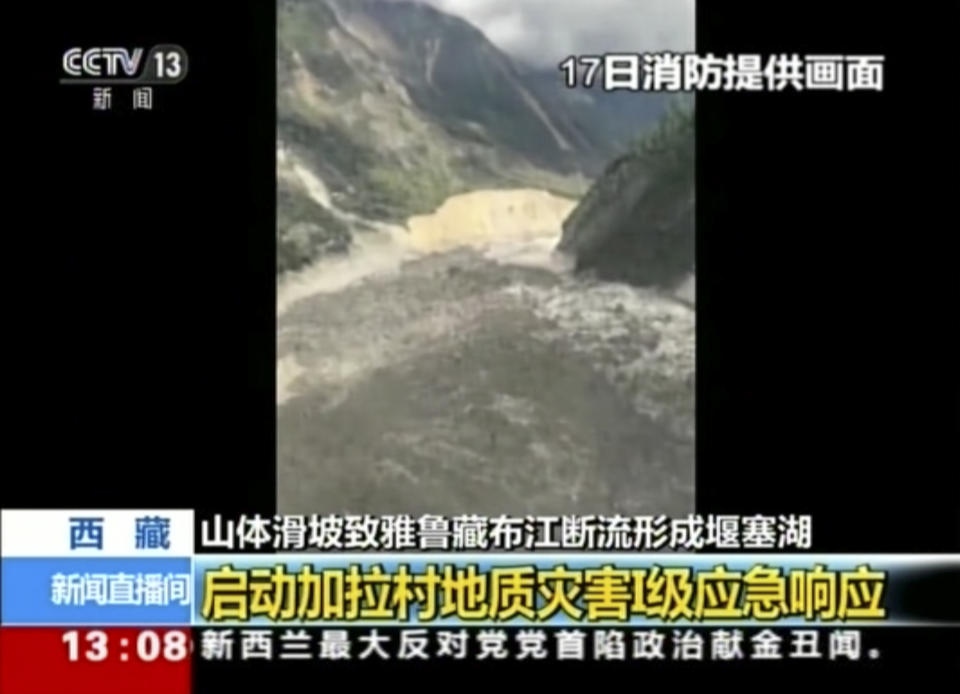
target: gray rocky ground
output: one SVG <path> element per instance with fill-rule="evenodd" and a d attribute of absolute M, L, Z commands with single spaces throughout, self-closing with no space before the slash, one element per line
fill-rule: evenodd
<path fill-rule="evenodd" d="M 292 302 L 278 317 L 278 358 L 285 384 L 278 405 L 279 508 L 283 513 L 443 513 L 448 514 L 685 513 L 693 510 L 693 349 L 694 311 L 691 305 L 625 285 L 596 282 L 548 269 L 496 260 L 476 249 L 460 249 L 418 258 L 332 291 L 316 293 Z"/>

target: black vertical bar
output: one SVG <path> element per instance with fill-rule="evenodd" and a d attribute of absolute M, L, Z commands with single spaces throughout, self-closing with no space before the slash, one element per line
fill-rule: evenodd
<path fill-rule="evenodd" d="M 884 92 L 701 93 L 698 97 L 698 253 L 697 506 L 700 513 L 811 513 L 815 549 L 827 551 L 957 551 L 959 530 L 957 494 L 958 430 L 955 261 L 956 239 L 947 222 L 952 216 L 952 177 L 943 170 L 957 159 L 956 109 L 943 91 L 954 70 L 947 27 L 955 27 L 954 3 L 913 9 L 865 3 L 702 3 L 698 3 L 698 52 L 886 56 Z"/>
<path fill-rule="evenodd" d="M 51 7 L 23 26 L 25 79 L 18 88 L 7 140 L 11 178 L 7 201 L 6 268 L 8 430 L 7 478 L 0 488 L 4 507 L 171 507 L 272 512 L 275 494 L 274 399 L 275 13 L 273 3 L 247 2 L 227 6 L 187 2 L 149 5 L 115 2 Z M 176 86 L 155 86 L 152 111 L 132 111 L 130 87 L 113 87 L 111 112 L 94 111 L 91 86 L 60 85 L 62 54 L 71 47 L 151 47 L 164 42 L 182 45 L 189 57 L 189 74 Z"/>

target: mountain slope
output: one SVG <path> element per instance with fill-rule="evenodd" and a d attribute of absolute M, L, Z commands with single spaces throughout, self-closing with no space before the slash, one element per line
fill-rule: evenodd
<path fill-rule="evenodd" d="M 541 103 L 553 114 L 558 126 L 570 140 L 578 145 L 584 172 L 592 178 L 601 174 L 608 163 L 628 149 L 640 132 L 654 126 L 667 108 L 669 95 L 660 93 L 605 92 L 599 89 L 567 89 L 558 83 L 559 71 L 555 68 L 540 68 L 520 67 L 523 78 Z"/>
<path fill-rule="evenodd" d="M 401 223 L 411 216 L 432 211 L 453 194 L 484 188 L 541 188 L 572 197 L 578 197 L 610 157 L 625 129 L 608 128 L 615 110 L 598 106 L 610 96 L 575 94 L 564 89 L 558 69 L 552 82 L 544 73 L 522 69 L 467 22 L 417 3 L 364 0 L 280 0 L 278 7 L 278 271 L 300 268 L 320 254 L 345 250 L 353 234 L 375 221 Z M 657 109 L 655 99 L 646 106 Z"/>
<path fill-rule="evenodd" d="M 612 163 L 565 222 L 559 249 L 574 256 L 578 270 L 591 270 L 602 279 L 623 281 L 644 286 L 674 286 L 694 272 L 695 235 L 694 114 L 692 106 L 678 104 L 666 114 L 656 130 L 638 142 L 629 152 Z"/>

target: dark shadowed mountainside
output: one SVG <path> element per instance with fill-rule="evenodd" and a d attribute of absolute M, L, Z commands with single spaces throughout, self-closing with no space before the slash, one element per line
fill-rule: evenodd
<path fill-rule="evenodd" d="M 695 232 L 694 111 L 691 105 L 674 105 L 663 118 L 656 130 L 639 140 L 629 152 L 612 163 L 565 222 L 559 249 L 573 255 L 578 269 L 593 271 L 599 278 L 626 282 L 643 286 L 667 286 L 676 284 L 693 272 Z"/>

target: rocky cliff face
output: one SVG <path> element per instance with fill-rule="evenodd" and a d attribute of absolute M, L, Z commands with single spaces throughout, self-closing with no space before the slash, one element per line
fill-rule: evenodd
<path fill-rule="evenodd" d="M 694 112 L 691 106 L 678 105 L 665 115 L 658 128 L 640 141 L 627 153 L 612 163 L 565 222 L 559 249 L 575 257 L 578 270 L 591 270 L 602 279 L 623 281 L 642 286 L 675 286 L 690 276 L 694 269 L 695 213 L 694 148 Z"/>

